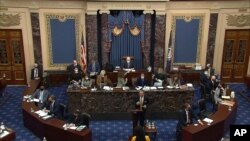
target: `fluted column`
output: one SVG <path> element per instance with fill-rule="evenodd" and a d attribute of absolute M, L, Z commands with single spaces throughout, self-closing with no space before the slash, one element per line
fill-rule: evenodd
<path fill-rule="evenodd" d="M 87 44 L 86 42 L 87 46 L 87 57 L 88 61 L 92 61 L 90 60 L 94 59 L 98 60 L 98 51 L 97 34 L 97 12 L 93 11 L 89 12 L 87 12 L 86 19 L 86 36 Z"/>

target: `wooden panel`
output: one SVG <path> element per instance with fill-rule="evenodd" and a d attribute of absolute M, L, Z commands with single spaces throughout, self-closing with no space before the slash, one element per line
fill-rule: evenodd
<path fill-rule="evenodd" d="M 22 34 L 21 30 L 9 30 L 1 29 L 0 32 L 0 56 L 3 58 L 0 58 L 0 71 L 1 75 L 6 75 L 7 84 L 26 84 L 26 78 L 25 63 L 23 46 L 22 39 Z"/>

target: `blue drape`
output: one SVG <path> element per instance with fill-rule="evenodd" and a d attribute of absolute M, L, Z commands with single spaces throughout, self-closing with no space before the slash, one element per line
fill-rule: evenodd
<path fill-rule="evenodd" d="M 125 56 L 133 56 L 134 58 L 134 62 L 135 68 L 142 68 L 142 60 L 141 41 L 143 40 L 144 36 L 143 23 L 144 19 L 144 15 L 133 15 L 132 11 L 120 11 L 120 13 L 116 16 L 109 15 L 108 19 L 109 21 L 109 38 L 111 41 L 110 62 L 112 64 L 115 66 L 121 66 L 122 62 L 122 57 Z M 119 28 L 123 28 L 123 30 L 121 34 L 117 36 L 116 36 L 112 33 L 112 29 L 116 26 Z M 137 36 L 132 35 L 129 30 L 130 29 L 135 27 L 136 26 L 139 28 L 140 32 Z"/>

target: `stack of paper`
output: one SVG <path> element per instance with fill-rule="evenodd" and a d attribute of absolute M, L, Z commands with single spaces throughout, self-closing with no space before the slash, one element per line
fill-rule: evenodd
<path fill-rule="evenodd" d="M 187 87 L 193 87 L 193 85 L 191 83 L 187 83 Z"/>
<path fill-rule="evenodd" d="M 230 96 L 222 96 L 222 99 L 230 99 Z"/>
<path fill-rule="evenodd" d="M 212 123 L 213 121 L 214 120 L 207 118 L 205 118 L 202 120 L 208 123 Z"/>
<path fill-rule="evenodd" d="M 37 114 L 41 117 L 47 116 L 49 114 L 47 113 L 46 112 L 42 110 L 39 110 L 35 112 Z"/>
<path fill-rule="evenodd" d="M 154 87 L 150 87 L 151 90 L 156 90 L 158 88 Z"/>
<path fill-rule="evenodd" d="M 0 139 L 8 135 L 10 133 L 8 131 L 4 130 L 0 135 Z"/>
<path fill-rule="evenodd" d="M 224 105 L 231 106 L 232 107 L 233 106 L 235 102 L 233 101 L 225 100 L 220 103 Z"/>

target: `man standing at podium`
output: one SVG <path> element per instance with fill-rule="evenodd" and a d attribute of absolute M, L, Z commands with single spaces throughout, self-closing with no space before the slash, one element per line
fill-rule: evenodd
<path fill-rule="evenodd" d="M 136 112 L 135 121 L 133 126 L 134 126 L 138 125 L 138 123 L 139 121 L 139 125 L 142 126 L 143 128 L 144 124 L 145 116 L 147 105 L 149 103 L 148 99 L 145 95 L 144 91 L 142 90 L 140 90 L 138 96 L 136 96 L 134 100 L 135 104 L 135 108 L 139 110 Z"/>

